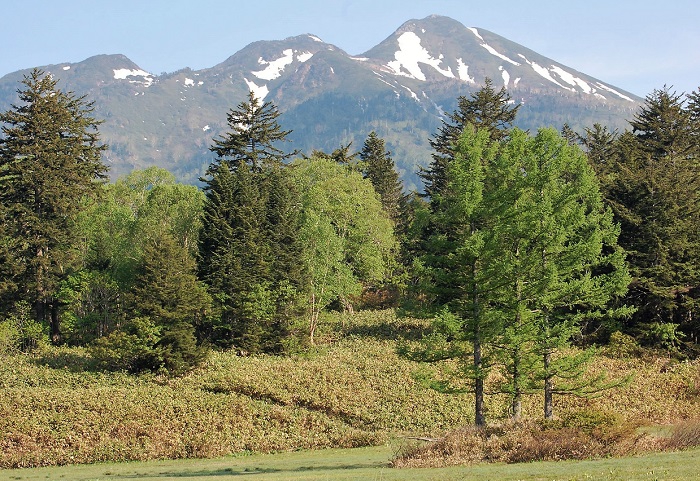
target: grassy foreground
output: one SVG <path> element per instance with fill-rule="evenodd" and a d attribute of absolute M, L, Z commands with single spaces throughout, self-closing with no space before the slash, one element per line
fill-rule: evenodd
<path fill-rule="evenodd" d="M 416 338 L 424 327 L 420 320 L 398 319 L 390 310 L 327 320 L 327 338 L 323 346 L 313 352 L 287 357 L 263 356 L 239 357 L 232 353 L 215 353 L 204 366 L 184 377 L 175 379 L 86 371 L 87 355 L 80 349 L 52 349 L 38 356 L 17 355 L 0 358 L 0 468 L 30 468 L 43 466 L 166 459 L 217 458 L 239 454 L 387 445 L 388 441 L 406 436 L 441 436 L 459 426 L 473 422 L 471 396 L 441 394 L 424 387 L 413 376 L 420 368 L 438 374 L 451 366 L 421 366 L 396 355 L 396 340 Z M 591 367 L 591 375 L 602 370 L 616 378 L 635 372 L 634 382 L 597 399 L 556 398 L 555 415 L 578 412 L 608 413 L 636 425 L 662 425 L 700 417 L 700 361 L 669 364 L 664 358 L 628 359 L 600 356 Z M 506 416 L 508 402 L 505 396 L 488 397 L 488 419 L 493 422 Z M 533 394 L 524 404 L 524 416 L 540 419 L 542 398 Z M 377 462 L 386 464 L 390 456 L 382 450 Z M 321 466 L 328 451 L 319 451 Z M 389 479 L 383 474 L 376 479 Z"/>
<path fill-rule="evenodd" d="M 667 481 L 699 479 L 700 449 L 627 458 L 584 461 L 544 462 L 504 465 L 494 464 L 465 467 L 390 469 L 387 464 L 393 450 L 386 446 L 370 448 L 336 449 L 200 460 L 157 461 L 69 466 L 5 470 L 0 470 L 0 481 L 61 479 L 79 481 L 137 480 L 141 481 L 192 480 L 207 480 L 228 481 L 246 479 L 263 481 L 286 480 L 416 480 L 464 481 L 503 480 L 540 480 L 544 481 L 561 480 L 663 480 Z"/>

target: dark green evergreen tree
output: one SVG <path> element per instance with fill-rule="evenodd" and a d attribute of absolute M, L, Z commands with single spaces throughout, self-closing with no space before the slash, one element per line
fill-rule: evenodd
<path fill-rule="evenodd" d="M 22 241 L 11 246 L 12 258 L 25 264 L 22 275 L 16 278 L 16 298 L 31 302 L 36 320 L 49 323 L 52 342 L 61 342 L 59 307 L 55 294 L 57 284 L 70 270 L 75 258 L 74 222 L 77 215 L 87 204 L 85 200 L 94 196 L 107 169 L 100 157 L 106 146 L 101 144 L 98 129 L 99 121 L 92 117 L 93 105 L 83 97 L 59 90 L 55 79 L 36 68 L 22 80 L 23 87 L 18 90 L 20 104 L 1 114 L 2 132 L 0 139 L 0 203 L 5 216 L 5 234 Z"/>
<path fill-rule="evenodd" d="M 161 360 L 165 369 L 171 374 L 179 375 L 195 366 L 204 359 L 205 353 L 204 349 L 198 346 L 194 334 L 194 326 L 199 325 L 209 309 L 211 302 L 205 288 L 196 277 L 196 264 L 186 247 L 178 244 L 170 233 L 164 233 L 146 246 L 141 264 L 138 269 L 134 284 L 128 296 L 129 312 L 134 316 L 149 319 L 159 330 L 161 338 L 152 346 L 162 354 L 156 357 Z M 151 370 L 157 371 L 161 366 L 150 366 Z"/>
<path fill-rule="evenodd" d="M 219 157 L 209 168 L 209 178 L 204 179 L 206 198 L 199 247 L 199 274 L 207 284 L 220 310 L 220 318 L 209 325 L 207 334 L 217 345 L 235 346 L 248 351 L 279 351 L 283 349 L 303 274 L 296 231 L 299 227 L 299 203 L 294 190 L 284 174 L 283 160 L 291 156 L 274 147 L 273 143 L 286 140 L 287 133 L 277 123 L 278 111 L 271 103 L 261 105 L 251 92 L 249 99 L 228 115 L 231 131 L 215 141 L 211 149 Z"/>
<path fill-rule="evenodd" d="M 492 140 L 501 140 L 508 135 L 516 116 L 520 105 L 514 103 L 509 92 L 503 87 L 497 91 L 493 88 L 492 80 L 486 77 L 484 86 L 468 98 L 461 96 L 457 98 L 458 108 L 451 114 L 446 113 L 447 118 L 430 141 L 430 145 L 434 149 L 433 159 L 428 169 L 419 174 L 424 183 L 424 195 L 430 197 L 440 194 L 444 188 L 446 167 L 454 156 L 454 146 L 466 125 L 470 125 L 478 129 L 487 129 Z"/>
<path fill-rule="evenodd" d="M 254 93 L 250 90 L 247 102 L 241 102 L 235 110 L 231 109 L 227 115 L 228 126 L 230 130 L 214 141 L 210 150 L 216 154 L 219 159 L 228 159 L 230 167 L 235 168 L 238 163 L 246 163 L 256 171 L 266 166 L 277 165 L 297 154 L 297 152 L 286 153 L 276 146 L 280 142 L 288 141 L 287 137 L 291 131 L 283 131 L 278 123 L 280 114 L 276 106 L 270 102 L 261 103 Z"/>
<path fill-rule="evenodd" d="M 404 200 L 403 187 L 390 152 L 386 150 L 384 140 L 377 136 L 376 132 L 372 131 L 367 138 L 360 153 L 360 158 L 362 162 L 362 168 L 364 177 L 369 179 L 379 195 L 384 209 L 399 231 L 402 231 L 403 219 L 402 212 L 404 208 Z"/>
<path fill-rule="evenodd" d="M 627 329 L 650 342 L 670 348 L 680 340 L 676 333 L 678 326 L 692 336 L 698 313 L 698 286 L 700 282 L 700 263 L 696 254 L 700 249 L 700 168 L 697 143 L 691 113 L 684 106 L 680 96 L 665 88 L 647 96 L 644 106 L 631 122 L 632 130 L 620 136 L 610 178 L 606 182 L 605 195 L 622 227 L 620 243 L 629 253 L 628 258 L 633 279 L 628 295 L 628 301 L 639 308 Z"/>

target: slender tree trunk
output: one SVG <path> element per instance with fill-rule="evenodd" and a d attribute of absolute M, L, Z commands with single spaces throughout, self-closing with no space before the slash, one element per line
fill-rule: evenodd
<path fill-rule="evenodd" d="M 59 302 L 55 299 L 50 303 L 51 311 L 50 326 L 51 336 L 51 340 L 54 345 L 60 344 L 62 340 L 60 325 L 60 317 Z"/>
<path fill-rule="evenodd" d="M 474 366 L 477 371 L 477 376 L 475 380 L 475 426 L 486 426 L 486 421 L 484 411 L 484 380 L 481 373 L 482 365 L 481 341 L 475 340 L 474 345 Z"/>
<path fill-rule="evenodd" d="M 472 291 L 472 313 L 474 322 L 473 359 L 473 366 L 476 372 L 475 385 L 475 426 L 486 426 L 486 421 L 484 411 L 484 382 L 482 369 L 483 367 L 481 330 L 478 289 L 475 281 Z M 476 263 L 472 263 L 472 278 L 475 279 L 477 266 Z"/>
<path fill-rule="evenodd" d="M 543 357 L 543 365 L 545 374 L 544 385 L 544 416 L 547 421 L 553 418 L 553 381 L 552 376 L 549 371 L 549 369 L 551 362 L 551 353 L 547 350 L 546 350 Z"/>
<path fill-rule="evenodd" d="M 513 378 L 513 389 L 511 407 L 511 419 L 514 421 L 520 421 L 522 413 L 522 389 L 520 385 L 520 361 L 518 348 L 514 348 L 516 349 L 513 354 L 513 368 L 512 372 Z"/>

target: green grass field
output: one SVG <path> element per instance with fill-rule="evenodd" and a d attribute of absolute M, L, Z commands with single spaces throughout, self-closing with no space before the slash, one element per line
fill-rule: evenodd
<path fill-rule="evenodd" d="M 21 469 L 0 470 L 0 481 L 19 480 L 33 481 L 48 480 L 97 481 L 134 480 L 144 481 L 189 480 L 208 480 L 225 481 L 246 479 L 258 481 L 293 480 L 401 480 L 411 481 L 436 480 L 442 481 L 527 480 L 535 481 L 578 480 L 700 480 L 700 449 L 627 458 L 584 461 L 544 462 L 506 465 L 500 464 L 428 469 L 396 469 L 388 467 L 388 460 L 393 454 L 390 446 L 368 448 L 336 449 L 273 454 L 265 454 L 202 460 L 151 461 Z"/>

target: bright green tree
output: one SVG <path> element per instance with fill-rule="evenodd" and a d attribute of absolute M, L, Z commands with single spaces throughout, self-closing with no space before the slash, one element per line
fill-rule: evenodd
<path fill-rule="evenodd" d="M 301 198 L 302 212 L 301 243 L 303 247 L 302 257 L 307 275 L 305 290 L 308 296 L 309 338 L 312 344 L 320 313 L 331 301 L 337 299 L 346 304 L 365 287 L 375 285 L 384 280 L 391 264 L 395 243 L 392 225 L 371 183 L 357 172 L 351 171 L 346 167 L 324 158 L 296 160 L 291 166 L 290 172 Z"/>
<path fill-rule="evenodd" d="M 508 300 L 512 305 L 513 314 L 507 324 L 506 333 L 513 337 L 503 344 L 510 355 L 512 390 L 514 396 L 513 415 L 518 415 L 517 395 L 522 395 L 531 379 L 522 378 L 526 384 L 518 383 L 514 373 L 531 377 L 535 365 L 527 347 L 540 358 L 534 381 L 541 381 L 545 396 L 545 418 L 552 418 L 553 393 L 583 394 L 607 387 L 598 380 L 580 380 L 581 368 L 590 355 L 568 356 L 564 354 L 574 336 L 580 333 L 581 321 L 629 314 L 629 308 L 611 309 L 611 302 L 625 293 L 630 280 L 623 252 L 618 245 L 619 227 L 613 223 L 612 212 L 604 206 L 598 183 L 584 153 L 554 131 L 542 129 L 533 138 L 516 129 L 502 148 L 501 155 L 512 174 L 501 177 L 509 180 L 507 190 L 513 193 L 503 214 L 508 221 L 498 224 L 497 235 L 510 249 L 504 252 L 505 264 L 513 267 L 504 271 L 514 279 Z M 527 369 L 516 367 L 516 361 L 522 363 Z"/>
<path fill-rule="evenodd" d="M 86 199 L 95 196 L 107 169 L 100 158 L 106 146 L 100 143 L 98 128 L 99 122 L 92 115 L 94 105 L 82 97 L 58 89 L 56 79 L 36 68 L 22 80 L 22 87 L 18 91 L 20 104 L 1 114 L 2 132 L 0 139 L 0 204 L 5 212 L 7 234 L 16 239 L 24 239 L 21 244 L 13 246 L 13 256 L 25 265 L 26 269 L 17 281 L 17 297 L 32 303 L 35 318 L 41 322 L 49 322 L 52 342 L 61 342 L 59 307 L 55 294 L 58 283 L 70 270 L 75 260 L 74 222 L 77 215 L 86 205 Z"/>
<path fill-rule="evenodd" d="M 445 188 L 431 200 L 431 232 L 422 263 L 431 280 L 431 294 L 442 313 L 435 318 L 435 332 L 413 353 L 419 358 L 434 360 L 457 357 L 464 365 L 462 372 L 474 381 L 476 423 L 484 424 L 483 380 L 487 370 L 499 362 L 507 379 L 501 388 L 511 396 L 511 415 L 517 420 L 521 414 L 522 397 L 536 388 L 544 389 L 546 398 L 545 417 L 551 417 L 551 396 L 555 393 L 584 394 L 592 383 L 560 382 L 564 378 L 576 378 L 586 357 L 566 358 L 566 351 L 584 318 L 612 315 L 607 306 L 612 298 L 624 292 L 629 279 L 621 250 L 617 246 L 618 228 L 612 222 L 612 213 L 603 206 L 595 177 L 582 151 L 552 130 L 542 130 L 534 138 L 515 128 L 505 140 L 493 141 L 486 129 L 475 131 L 467 127 L 454 150 L 455 156 L 447 167 Z"/>

